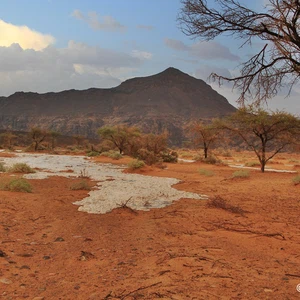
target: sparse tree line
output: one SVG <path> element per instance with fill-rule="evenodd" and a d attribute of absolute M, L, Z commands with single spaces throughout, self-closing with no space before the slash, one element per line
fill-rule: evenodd
<path fill-rule="evenodd" d="M 212 157 L 211 149 L 217 145 L 229 145 L 229 147 L 235 144 L 240 148 L 244 147 L 254 152 L 260 164 L 261 170 L 264 173 L 267 162 L 280 152 L 291 148 L 291 146 L 296 147 L 300 145 L 300 119 L 293 115 L 283 111 L 269 112 L 261 108 L 249 106 L 239 109 L 228 117 L 216 119 L 206 123 L 200 120 L 192 123 L 186 128 L 186 132 L 190 139 L 192 147 L 198 149 L 203 149 L 203 161 L 210 162 Z M 127 155 L 133 157 L 142 161 L 149 165 L 165 162 L 177 162 L 178 157 L 177 153 L 168 147 L 168 133 L 155 134 L 151 133 L 147 134 L 143 133 L 136 127 L 123 125 L 117 125 L 115 126 L 107 126 L 101 127 L 98 131 L 100 142 L 95 145 L 90 143 L 82 136 L 76 135 L 72 137 L 74 145 L 73 147 L 79 150 L 85 150 L 89 156 L 97 155 L 111 151 L 115 151 L 114 157 L 119 158 L 123 155 Z M 57 140 L 60 136 L 59 132 L 34 127 L 29 131 L 28 136 L 30 143 L 29 150 L 36 151 L 43 149 L 54 151 L 57 144 Z M 3 148 L 12 149 L 18 136 L 9 130 L 0 135 Z"/>

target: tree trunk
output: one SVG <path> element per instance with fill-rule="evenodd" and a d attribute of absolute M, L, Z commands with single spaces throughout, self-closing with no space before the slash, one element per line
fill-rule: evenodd
<path fill-rule="evenodd" d="M 208 148 L 205 142 L 204 145 L 204 158 L 206 159 L 208 156 Z"/>

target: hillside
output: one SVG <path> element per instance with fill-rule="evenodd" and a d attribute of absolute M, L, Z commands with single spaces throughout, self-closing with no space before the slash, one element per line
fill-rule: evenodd
<path fill-rule="evenodd" d="M 93 88 L 81 91 L 71 90 L 54 93 L 47 93 L 43 94 L 18 92 L 8 97 L 0 97 L 0 129 L 10 128 L 13 130 L 28 131 L 31 127 L 36 126 L 55 130 L 67 135 L 82 135 L 92 138 L 96 137 L 96 132 L 98 128 L 106 124 L 112 125 L 121 123 L 131 125 L 136 125 L 146 132 L 160 132 L 165 129 L 169 130 L 171 141 L 175 144 L 180 144 L 183 138 L 183 128 L 188 122 L 201 118 L 207 119 L 232 113 L 235 109 L 226 99 L 215 91 L 203 81 L 190 76 L 174 68 L 169 68 L 164 71 L 152 76 L 128 79 L 117 87 L 108 89 L 101 89 Z"/>

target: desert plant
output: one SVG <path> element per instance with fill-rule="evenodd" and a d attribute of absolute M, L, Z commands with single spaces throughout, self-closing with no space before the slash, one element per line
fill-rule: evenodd
<path fill-rule="evenodd" d="M 91 190 L 91 189 L 90 185 L 89 185 L 87 180 L 82 180 L 78 182 L 76 182 L 70 186 L 70 189 L 73 190 Z"/>
<path fill-rule="evenodd" d="M 292 180 L 292 182 L 295 184 L 293 185 L 297 185 L 300 184 L 300 175 L 295 176 Z"/>
<path fill-rule="evenodd" d="M 160 155 L 161 159 L 162 157 L 163 162 L 176 163 L 178 160 L 178 153 L 175 151 L 167 151 L 169 152 L 165 151 L 167 152 L 162 152 Z"/>
<path fill-rule="evenodd" d="M 200 169 L 198 170 L 199 174 L 204 175 L 209 177 L 214 175 L 214 172 L 210 170 L 204 169 Z"/>
<path fill-rule="evenodd" d="M 85 168 L 81 170 L 80 169 L 80 173 L 79 177 L 82 178 L 89 178 L 90 177 L 88 173 Z"/>
<path fill-rule="evenodd" d="M 103 152 L 99 155 L 104 156 L 111 158 L 115 160 L 118 160 L 122 158 L 122 153 L 121 155 L 118 151 L 110 150 L 109 151 Z"/>
<path fill-rule="evenodd" d="M 247 167 L 253 167 L 260 166 L 260 163 L 259 162 L 251 161 L 250 162 L 246 162 L 245 165 Z"/>
<path fill-rule="evenodd" d="M 15 192 L 24 192 L 31 193 L 32 191 L 32 187 L 28 181 L 22 178 L 15 178 L 8 181 L 4 181 L 0 182 L 0 189 L 3 190 Z"/>
<path fill-rule="evenodd" d="M 35 173 L 35 170 L 34 170 L 29 166 L 25 163 L 16 163 L 11 167 L 9 168 L 9 172 L 14 173 Z"/>
<path fill-rule="evenodd" d="M 129 164 L 128 162 L 128 167 L 133 170 L 138 169 L 139 169 L 145 166 L 145 163 L 142 161 L 138 159 L 134 159 L 136 160 L 132 160 Z"/>
<path fill-rule="evenodd" d="M 97 151 L 88 151 L 87 154 L 88 157 L 94 157 L 99 155 L 101 154 Z"/>
<path fill-rule="evenodd" d="M 203 158 L 202 156 L 201 161 L 202 162 L 209 164 L 221 164 L 222 162 L 222 161 L 213 155 L 208 156 L 207 158 Z"/>
<path fill-rule="evenodd" d="M 6 172 L 6 168 L 4 164 L 1 162 L 0 163 L 0 172 Z"/>
<path fill-rule="evenodd" d="M 234 172 L 233 171 L 232 178 L 248 178 L 250 176 L 250 172 L 247 170 L 238 170 Z"/>

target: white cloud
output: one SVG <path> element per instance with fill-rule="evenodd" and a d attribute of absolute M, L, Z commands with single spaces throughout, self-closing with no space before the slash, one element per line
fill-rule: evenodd
<path fill-rule="evenodd" d="M 95 30 L 112 31 L 124 31 L 127 27 L 121 24 L 111 16 L 99 16 L 97 12 L 93 11 L 89 12 L 86 16 L 79 10 L 74 10 L 71 15 L 75 18 L 79 20 L 81 20 L 87 23 L 91 28 Z"/>
<path fill-rule="evenodd" d="M 66 48 L 57 48 L 50 46 L 40 51 L 29 49 L 22 49 L 19 44 L 14 44 L 9 47 L 0 47 L 0 87 L 1 95 L 9 95 L 17 91 L 27 91 L 40 92 L 59 91 L 67 89 L 84 89 L 92 87 L 106 88 L 120 84 L 121 80 L 128 79 L 133 71 L 140 67 L 145 58 L 150 57 L 151 54 L 146 52 L 136 52 L 135 56 L 98 47 L 92 47 L 82 43 L 78 43 L 71 40 Z"/>
<path fill-rule="evenodd" d="M 12 43 L 16 43 L 20 45 L 24 49 L 30 49 L 39 50 L 43 49 L 52 44 L 54 44 L 55 40 L 53 36 L 35 31 L 26 26 L 19 26 L 8 23 L 0 19 L 0 46 L 10 47 Z"/>
<path fill-rule="evenodd" d="M 217 42 L 213 41 L 205 42 L 206 41 L 194 43 L 190 46 L 185 44 L 181 41 L 173 39 L 165 38 L 164 41 L 165 45 L 170 48 L 179 51 L 185 51 L 191 56 L 197 57 L 204 60 L 208 59 L 213 60 L 219 59 L 220 60 L 239 61 L 239 56 L 232 54 L 228 48 L 224 46 Z"/>
<path fill-rule="evenodd" d="M 132 56 L 138 58 L 142 60 L 148 60 L 152 58 L 153 54 L 149 52 L 141 51 L 137 50 L 133 50 L 132 52 Z"/>

